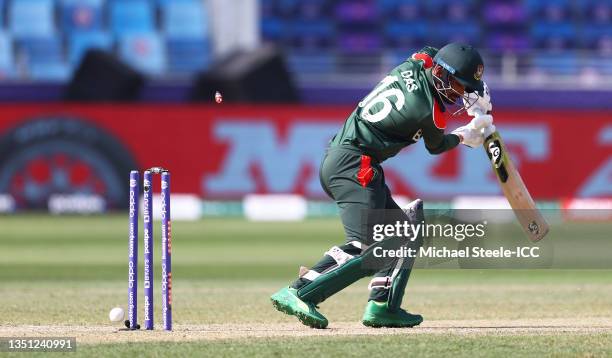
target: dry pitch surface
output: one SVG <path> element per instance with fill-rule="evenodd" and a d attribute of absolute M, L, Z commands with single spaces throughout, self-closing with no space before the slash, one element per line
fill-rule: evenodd
<path fill-rule="evenodd" d="M 510 320 L 486 320 L 428 321 L 414 329 L 373 329 L 354 322 L 341 322 L 333 323 L 325 330 L 310 329 L 297 323 L 255 324 L 220 324 L 198 325 L 177 325 L 172 333 L 162 331 L 158 326 L 156 331 L 136 332 L 121 331 L 109 326 L 50 326 L 46 325 L 34 326 L 0 326 L 0 336 L 14 337 L 25 336 L 65 336 L 76 337 L 79 344 L 88 344 L 132 342 L 216 340 L 255 338 L 299 337 L 330 337 L 347 336 L 406 335 L 417 336 L 423 334 L 452 335 L 498 335 L 546 335 L 612 333 L 612 319 L 595 319 L 591 318 L 579 321 L 564 319 Z"/>

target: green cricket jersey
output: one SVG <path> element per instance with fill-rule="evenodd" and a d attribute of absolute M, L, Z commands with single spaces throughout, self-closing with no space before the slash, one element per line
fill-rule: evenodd
<path fill-rule="evenodd" d="M 402 63 L 391 71 L 366 97 L 362 99 L 349 117 L 340 131 L 332 140 L 330 146 L 351 145 L 357 147 L 380 162 L 392 157 L 405 147 L 417 142 L 420 138 L 424 139 L 426 147 L 431 154 L 438 154 L 451 149 L 459 144 L 459 137 L 452 134 L 444 134 L 446 123 L 443 113 L 445 109 L 439 96 L 429 84 L 430 71 L 426 71 L 426 67 L 432 66 L 427 61 L 419 60 L 413 56 Z M 437 50 L 430 48 L 423 49 L 432 58 Z"/>

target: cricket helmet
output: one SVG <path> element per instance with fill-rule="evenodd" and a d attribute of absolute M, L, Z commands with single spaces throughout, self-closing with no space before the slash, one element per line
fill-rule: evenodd
<path fill-rule="evenodd" d="M 483 83 L 482 78 L 484 70 L 484 65 L 482 57 L 476 49 L 470 45 L 456 42 L 448 44 L 440 49 L 435 56 L 433 61 L 442 67 L 460 83 L 465 87 L 466 92 L 470 93 L 476 91 L 479 95 L 483 95 Z"/>

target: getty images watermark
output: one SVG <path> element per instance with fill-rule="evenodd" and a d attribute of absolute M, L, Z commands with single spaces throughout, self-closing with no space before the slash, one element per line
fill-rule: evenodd
<path fill-rule="evenodd" d="M 387 248 L 383 246 L 374 247 L 372 253 L 375 258 L 415 258 L 419 257 L 438 258 L 540 258 L 540 248 L 531 246 L 500 246 L 493 248 L 486 248 L 479 245 L 469 245 L 469 240 L 480 241 L 486 238 L 487 221 L 467 224 L 463 223 L 452 224 L 426 223 L 422 221 L 416 224 L 406 221 L 398 220 L 393 223 L 385 224 L 376 224 L 372 226 L 372 240 L 379 243 L 385 239 L 398 239 L 413 242 L 417 240 L 440 239 L 451 239 L 457 242 L 464 242 L 467 244 L 451 248 L 444 246 L 403 245 L 399 247 Z"/>

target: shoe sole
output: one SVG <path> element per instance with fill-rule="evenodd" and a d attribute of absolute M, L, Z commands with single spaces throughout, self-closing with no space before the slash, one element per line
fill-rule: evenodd
<path fill-rule="evenodd" d="M 326 329 L 327 325 L 316 320 L 301 312 L 296 312 L 288 305 L 284 304 L 278 300 L 271 298 L 271 301 L 274 307 L 279 311 L 284 313 L 288 315 L 292 315 L 298 318 L 301 323 L 309 327 L 319 329 Z"/>
<path fill-rule="evenodd" d="M 408 323 L 386 322 L 382 323 L 370 320 L 364 320 L 362 321 L 363 325 L 374 328 L 409 328 L 417 326 L 423 322 L 422 318 L 421 320 Z"/>

